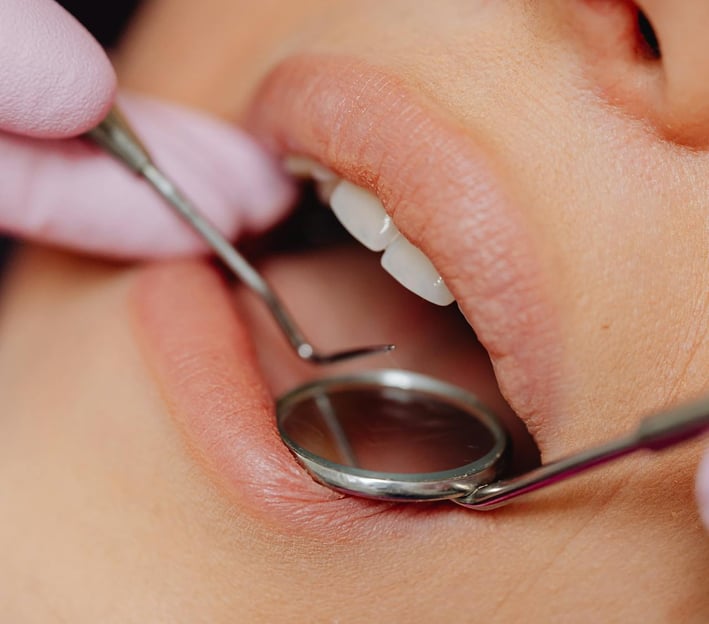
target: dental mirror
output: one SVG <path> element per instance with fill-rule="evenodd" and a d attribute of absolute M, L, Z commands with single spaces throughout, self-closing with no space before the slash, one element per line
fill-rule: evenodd
<path fill-rule="evenodd" d="M 300 387 L 281 398 L 277 405 L 278 425 L 281 436 L 299 460 L 317 480 L 337 490 L 356 495 L 393 500 L 439 500 L 463 495 L 471 485 L 492 481 L 502 466 L 508 444 L 507 435 L 497 418 L 472 395 L 456 387 L 426 376 L 399 370 L 375 370 L 364 374 L 320 380 Z"/>
<path fill-rule="evenodd" d="M 476 509 L 492 509 L 529 492 L 542 488 L 639 450 L 660 450 L 694 437 L 709 429 L 709 398 L 647 417 L 628 435 L 534 469 L 519 476 L 501 480 L 510 450 L 510 438 L 500 420 L 473 395 L 455 386 L 424 375 L 402 370 L 375 370 L 360 374 L 317 380 L 290 391 L 277 402 L 277 424 L 281 436 L 296 458 L 317 481 L 340 492 L 369 498 L 393 501 L 430 501 L 450 499 L 459 504 Z"/>

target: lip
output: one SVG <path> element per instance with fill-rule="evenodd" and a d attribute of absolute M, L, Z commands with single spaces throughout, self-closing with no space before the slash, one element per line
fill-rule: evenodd
<path fill-rule="evenodd" d="M 382 70 L 349 57 L 308 55 L 292 57 L 280 63 L 261 84 L 247 116 L 248 127 L 278 155 L 299 154 L 315 159 L 345 179 L 377 193 L 400 232 L 427 254 L 455 297 L 458 304 L 492 359 L 500 388 L 516 413 L 524 420 L 544 454 L 547 423 L 555 418 L 560 392 L 561 341 L 551 296 L 546 292 L 540 260 L 522 211 L 508 199 L 487 155 L 475 143 L 471 134 L 405 81 Z"/>
<path fill-rule="evenodd" d="M 274 401 L 260 372 L 248 327 L 235 307 L 233 294 L 215 270 L 202 260 L 182 260 L 147 266 L 138 272 L 130 300 L 138 344 L 163 400 L 185 441 L 189 455 L 210 474 L 232 506 L 264 526 L 284 536 L 305 535 L 323 542 L 337 542 L 371 534 L 373 527 L 378 531 L 402 530 L 406 526 L 412 527 L 431 526 L 423 522 L 454 513 L 469 519 L 469 512 L 450 503 L 432 504 L 414 514 L 410 506 L 343 496 L 315 483 L 296 463 L 277 433 L 274 414 Z"/>

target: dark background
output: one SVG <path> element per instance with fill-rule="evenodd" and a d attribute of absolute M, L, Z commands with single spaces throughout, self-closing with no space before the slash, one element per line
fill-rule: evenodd
<path fill-rule="evenodd" d="M 61 0 L 58 2 L 81 21 L 92 34 L 106 47 L 110 47 L 115 44 L 122 30 L 140 1 L 138 0 Z"/>

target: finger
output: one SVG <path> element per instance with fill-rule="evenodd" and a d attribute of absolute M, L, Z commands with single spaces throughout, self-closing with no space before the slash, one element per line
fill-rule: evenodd
<path fill-rule="evenodd" d="M 5 135 L 0 142 L 0 228 L 19 236 L 110 257 L 129 258 L 166 256 L 204 251 L 205 245 L 165 204 L 143 180 L 84 139 L 61 141 L 42 141 Z M 186 109 L 142 98 L 121 98 L 122 108 L 161 168 L 168 174 L 224 234 L 232 238 L 246 231 L 259 233 L 280 218 L 288 208 L 293 196 L 293 189 L 276 164 L 245 134 L 232 126 Z"/>
<path fill-rule="evenodd" d="M 0 24 L 0 129 L 10 132 L 45 138 L 59 138 L 76 135 L 96 125 L 106 114 L 115 95 L 116 79 L 113 69 L 103 49 L 73 17 L 52 0 L 3 0 Z"/>

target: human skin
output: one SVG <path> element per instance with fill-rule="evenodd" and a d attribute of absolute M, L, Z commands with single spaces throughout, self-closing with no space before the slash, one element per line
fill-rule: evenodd
<path fill-rule="evenodd" d="M 445 278 L 490 353 L 505 398 L 533 432 L 545 461 L 623 432 L 643 414 L 709 391 L 707 174 L 709 170 L 707 100 L 702 78 L 709 66 L 699 24 L 709 24 L 702 2 L 642 3 L 663 47 L 656 59 L 636 36 L 634 6 L 621 2 L 405 2 L 202 2 L 158 0 L 147 5 L 116 59 L 124 84 L 242 121 L 278 152 L 298 147 L 381 195 L 403 232 L 419 243 Z M 0 384 L 5 416 L 0 422 L 0 490 L 9 521 L 0 526 L 3 565 L 0 604 L 10 621 L 362 621 L 594 621 L 699 622 L 708 620 L 709 543 L 695 508 L 692 483 L 703 444 L 693 443 L 657 456 L 632 458 L 494 513 L 480 514 L 446 504 L 403 508 L 336 497 L 308 480 L 277 445 L 272 429 L 258 429 L 237 389 L 247 382 L 262 389 L 249 399 L 254 409 L 304 374 L 286 358 L 247 297 L 227 306 L 211 282 L 212 269 L 196 261 L 127 269 L 32 249 L 21 254 L 7 278 L 0 317 Z M 313 75 L 334 65 L 347 80 L 327 76 L 351 106 L 351 85 L 377 87 L 384 102 L 394 93 L 407 111 L 425 111 L 452 146 L 468 145 L 518 231 L 531 277 L 499 291 L 528 296 L 539 306 L 509 320 L 516 349 L 503 350 L 480 289 L 497 276 L 477 274 L 474 221 L 476 205 L 456 200 L 467 179 L 451 179 L 434 163 L 423 200 L 404 205 L 389 176 L 371 175 L 377 155 L 336 141 L 311 149 L 314 129 L 288 102 L 276 103 L 285 73 Z M 465 325 L 394 288 L 370 256 L 355 250 L 332 250 L 267 260 L 267 274 L 320 344 L 392 340 L 401 347 L 397 364 L 457 379 L 470 366 L 473 389 L 504 411 L 477 365 L 479 354 Z M 209 442 L 210 422 L 238 420 L 234 435 L 267 437 L 268 458 L 253 454 L 240 482 Z M 243 371 L 204 388 L 198 384 L 209 361 L 225 357 L 220 343 L 234 344 L 233 360 L 259 357 L 264 377 Z M 175 341 L 160 326 L 170 315 L 185 323 L 188 349 L 176 349 L 182 384 L 166 380 Z M 199 420 L 185 415 L 192 390 L 214 400 Z M 316 89 L 298 104 L 326 113 L 344 99 L 322 103 Z M 542 380 L 519 379 L 538 350 Z M 387 146 L 384 119 L 368 145 Z M 378 165 L 386 169 L 393 156 L 381 152 Z M 402 170 L 413 158 L 401 152 Z"/>

